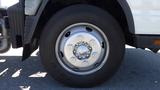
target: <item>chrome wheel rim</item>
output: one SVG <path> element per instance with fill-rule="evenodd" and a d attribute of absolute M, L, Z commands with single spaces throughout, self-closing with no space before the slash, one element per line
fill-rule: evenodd
<path fill-rule="evenodd" d="M 88 23 L 78 23 L 71 25 L 64 29 L 63 32 L 61 32 L 57 40 L 55 50 L 58 61 L 63 68 L 69 72 L 78 75 L 86 75 L 94 73 L 101 69 L 103 67 L 107 60 L 109 55 L 109 42 L 106 36 L 102 30 L 95 25 Z"/>

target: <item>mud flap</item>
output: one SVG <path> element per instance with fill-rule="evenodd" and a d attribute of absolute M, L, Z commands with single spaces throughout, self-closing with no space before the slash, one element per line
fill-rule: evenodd
<path fill-rule="evenodd" d="M 23 48 L 23 54 L 22 61 L 24 61 L 28 58 L 29 58 L 32 53 L 36 50 L 38 49 L 38 40 L 36 39 L 32 41 L 32 43 L 24 45 Z"/>

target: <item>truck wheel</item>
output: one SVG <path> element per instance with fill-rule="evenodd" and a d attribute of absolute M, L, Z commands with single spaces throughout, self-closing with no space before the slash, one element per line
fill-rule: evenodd
<path fill-rule="evenodd" d="M 103 82 L 113 75 L 120 65 L 124 55 L 125 46 L 125 42 L 123 34 L 121 29 L 117 21 L 108 13 L 100 8 L 88 5 L 74 5 L 66 8 L 60 11 L 53 16 L 47 24 L 44 29 L 41 36 L 40 47 L 40 54 L 43 64 L 48 72 L 53 78 L 62 83 L 66 85 L 77 87 L 87 87 L 94 86 Z"/>

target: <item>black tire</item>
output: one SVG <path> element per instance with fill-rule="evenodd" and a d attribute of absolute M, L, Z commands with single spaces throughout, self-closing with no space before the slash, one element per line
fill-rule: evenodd
<path fill-rule="evenodd" d="M 53 16 L 47 24 L 44 29 L 41 36 L 40 47 L 40 54 L 42 61 L 43 64 L 46 69 L 51 75 L 54 79 L 66 85 L 77 87 L 89 87 L 94 86 L 100 84 L 106 80 L 108 80 L 115 72 L 119 67 L 123 59 L 125 48 L 125 40 L 121 28 L 118 23 L 110 14 L 103 10 L 97 7 L 89 5 L 74 5 L 66 8 L 60 11 Z M 61 66 L 56 57 L 55 48 L 55 44 L 58 37 L 63 30 L 68 26 L 76 23 L 80 23 L 81 22 L 85 22 L 93 24 L 101 28 L 106 35 L 108 39 L 110 44 L 110 48 L 109 55 L 108 59 L 104 66 L 98 71 L 92 74 L 86 75 L 76 75 L 71 73 L 67 71 Z"/>

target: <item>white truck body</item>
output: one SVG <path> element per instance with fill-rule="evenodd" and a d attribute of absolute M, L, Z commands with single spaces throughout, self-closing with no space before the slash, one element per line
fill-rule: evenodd
<path fill-rule="evenodd" d="M 150 35 L 148 34 L 154 35 L 152 34 L 156 35 L 160 34 L 160 7 L 159 3 L 160 5 L 160 0 L 127 0 L 127 1 L 129 4 L 131 8 L 133 15 L 135 23 L 135 34 L 145 34 Z M 35 14 L 37 9 L 38 9 L 38 5 L 40 4 L 41 0 L 27 0 L 26 2 L 25 9 L 26 7 L 25 14 L 28 15 L 33 15 Z M 19 1 L 20 0 L 0 0 L 0 7 L 3 8 L 9 8 L 7 7 L 11 6 Z M 31 4 L 28 3 L 32 2 L 31 3 Z M 37 6 L 36 4 L 37 2 Z"/>
<path fill-rule="evenodd" d="M 132 10 L 133 15 L 135 23 L 135 33 L 138 34 L 152 34 L 156 35 L 160 34 L 160 0 L 127 0 Z"/>

